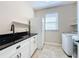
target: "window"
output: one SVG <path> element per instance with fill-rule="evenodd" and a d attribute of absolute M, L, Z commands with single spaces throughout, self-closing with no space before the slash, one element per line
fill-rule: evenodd
<path fill-rule="evenodd" d="M 45 30 L 58 30 L 58 14 L 57 13 L 53 13 L 51 14 L 47 14 L 45 17 Z"/>

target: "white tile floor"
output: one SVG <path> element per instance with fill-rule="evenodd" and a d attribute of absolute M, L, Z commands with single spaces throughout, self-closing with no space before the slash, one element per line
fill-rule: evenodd
<path fill-rule="evenodd" d="M 48 45 L 44 45 L 44 48 L 41 50 L 37 50 L 32 57 L 33 58 L 68 58 L 68 57 L 63 51 L 61 47 L 62 46 L 58 46 Z"/>

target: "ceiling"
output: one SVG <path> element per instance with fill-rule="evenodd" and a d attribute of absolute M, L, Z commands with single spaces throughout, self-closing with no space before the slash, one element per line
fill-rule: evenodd
<path fill-rule="evenodd" d="M 46 8 L 59 6 L 69 4 L 76 3 L 73 1 L 32 1 L 31 3 L 32 7 L 36 10 L 38 10 Z"/>

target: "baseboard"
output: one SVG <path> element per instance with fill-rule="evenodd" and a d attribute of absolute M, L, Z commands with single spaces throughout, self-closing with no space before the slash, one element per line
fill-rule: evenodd
<path fill-rule="evenodd" d="M 45 42 L 45 44 L 50 45 L 62 46 L 61 43 L 53 42 Z"/>

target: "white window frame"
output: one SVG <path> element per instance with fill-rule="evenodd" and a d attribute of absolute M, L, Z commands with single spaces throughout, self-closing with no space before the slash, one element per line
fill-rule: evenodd
<path fill-rule="evenodd" d="M 48 31 L 57 31 L 58 29 L 58 13 L 49 13 L 51 14 L 46 14 L 45 19 L 45 30 Z M 55 21 L 56 25 L 56 29 L 52 28 L 53 29 L 46 29 L 46 17 L 48 17 L 50 15 L 56 15 L 56 23 Z M 51 23 L 53 23 L 52 21 Z M 50 16 L 50 17 L 51 17 L 52 16 Z M 49 23 L 49 22 L 48 21 L 48 23 Z"/>

